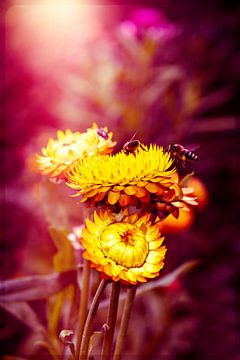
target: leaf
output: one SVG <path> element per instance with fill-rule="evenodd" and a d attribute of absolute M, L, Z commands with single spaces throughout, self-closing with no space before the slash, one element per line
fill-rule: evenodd
<path fill-rule="evenodd" d="M 63 272 L 59 273 L 55 273 L 48 275 L 38 275 L 25 277 L 23 278 L 8 280 L 0 282 L 0 301 L 5 303 L 6 302 L 11 302 L 26 301 L 35 300 L 39 299 L 46 298 L 60 291 L 70 284 L 76 284 L 77 279 L 77 275 L 75 270 L 70 270 Z"/>
<path fill-rule="evenodd" d="M 35 348 L 43 348 L 48 351 L 51 356 L 53 359 L 54 360 L 59 360 L 60 356 L 59 351 L 59 349 L 54 346 L 52 342 L 48 341 L 50 340 L 48 336 L 47 340 L 36 340 L 33 344 Z"/>
<path fill-rule="evenodd" d="M 104 333 L 109 330 L 109 326 L 107 324 L 103 324 L 102 329 L 98 331 L 94 331 L 90 338 L 89 345 L 88 355 L 89 359 L 92 352 L 94 347 L 96 347 L 103 336 Z"/>
<path fill-rule="evenodd" d="M 45 336 L 47 335 L 46 331 L 43 325 L 38 318 L 37 314 L 33 310 L 30 305 L 25 302 L 4 302 L 0 301 L 0 306 L 5 310 L 10 313 L 32 330 L 35 332 L 41 333 Z"/>
<path fill-rule="evenodd" d="M 50 228 L 49 231 L 52 238 L 58 250 L 53 259 L 54 266 L 55 270 L 59 272 L 67 270 L 76 268 L 76 263 L 75 250 L 72 243 L 69 239 L 70 234 L 67 230 L 63 229 Z M 70 305 L 73 303 L 75 296 L 75 290 L 72 286 L 68 286 L 55 297 L 49 300 L 48 305 L 48 323 L 49 331 L 52 337 L 57 337 L 59 332 L 59 324 L 63 316 L 63 312 L 67 305 L 67 301 Z"/>
<path fill-rule="evenodd" d="M 63 326 L 68 326 L 68 322 L 71 309 L 72 310 L 74 302 L 76 298 L 76 287 L 68 286 L 67 288 L 60 292 L 55 296 L 48 299 L 47 316 L 49 333 L 52 339 L 56 339 L 58 338 L 60 323 L 62 327 Z"/>
<path fill-rule="evenodd" d="M 47 315 L 49 332 L 52 338 L 57 338 L 59 333 L 59 325 L 61 321 L 61 326 L 68 326 L 69 312 L 72 308 L 73 303 L 76 298 L 76 287 L 68 286 L 68 287 L 54 296 L 48 299 Z"/>
<path fill-rule="evenodd" d="M 195 266 L 199 264 L 199 260 L 192 260 L 184 263 L 174 270 L 168 274 L 162 277 L 159 277 L 159 279 L 148 283 L 143 285 L 138 288 L 136 296 L 137 295 L 141 295 L 145 293 L 154 289 L 157 289 L 167 287 L 170 285 L 177 279 L 194 268 Z"/>
<path fill-rule="evenodd" d="M 54 269 L 58 272 L 64 271 L 76 268 L 76 262 L 74 249 L 72 243 L 68 238 L 68 237 L 70 233 L 64 229 L 49 228 L 49 232 L 51 237 L 54 242 L 55 246 L 57 247 L 58 251 L 54 256 L 53 261 L 54 265 Z"/>
<path fill-rule="evenodd" d="M 156 289 L 168 287 L 170 285 L 177 279 L 189 271 L 197 265 L 199 264 L 199 260 L 192 260 L 186 262 L 168 274 L 157 279 L 142 285 L 138 287 L 136 294 L 136 296 L 142 295 L 143 294 L 149 291 Z M 100 309 L 108 307 L 109 302 L 108 298 L 107 300 L 102 301 L 99 306 Z M 126 294 L 122 294 L 119 299 L 119 301 L 122 301 L 126 299 Z"/>
<path fill-rule="evenodd" d="M 62 290 L 61 292 L 57 294 L 54 298 L 50 298 L 48 302 L 47 313 L 48 325 L 49 333 L 52 338 L 57 338 L 57 334 L 59 333 L 58 328 L 61 316 L 62 309 L 64 302 L 64 293 Z"/>
<path fill-rule="evenodd" d="M 189 182 L 194 174 L 194 172 L 192 172 L 188 174 L 181 180 L 180 185 L 183 187 L 187 187 Z"/>

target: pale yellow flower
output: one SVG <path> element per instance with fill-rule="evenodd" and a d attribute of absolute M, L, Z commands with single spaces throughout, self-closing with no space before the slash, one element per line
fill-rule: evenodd
<path fill-rule="evenodd" d="M 112 152 L 116 142 L 112 142 L 112 132 L 108 133 L 107 127 L 103 128 L 100 128 L 95 124 L 84 133 L 74 132 L 68 129 L 64 132 L 60 130 L 57 133 L 57 139 L 50 138 L 46 147 L 42 149 L 42 155 L 37 154 L 37 160 L 38 166 L 41 172 L 52 177 L 65 178 L 65 174 L 68 168 L 75 160 L 90 156 L 108 154 Z"/>
<path fill-rule="evenodd" d="M 90 261 L 90 265 L 113 280 L 133 284 L 140 282 L 144 282 L 159 275 L 159 271 L 163 268 L 166 249 L 162 244 L 164 238 L 160 234 L 158 226 L 149 221 L 150 215 L 147 214 L 141 217 L 135 213 L 131 215 L 125 214 L 120 221 L 116 222 L 115 216 L 108 211 L 104 212 L 100 210 L 99 214 L 94 213 L 94 221 L 86 220 L 86 228 L 83 229 L 81 242 L 85 250 L 83 254 L 84 258 Z"/>

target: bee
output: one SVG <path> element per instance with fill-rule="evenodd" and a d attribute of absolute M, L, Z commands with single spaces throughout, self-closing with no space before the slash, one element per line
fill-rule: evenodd
<path fill-rule="evenodd" d="M 133 154 L 135 156 L 136 153 L 140 148 L 146 151 L 146 150 L 143 145 L 139 140 L 135 139 L 134 138 L 136 134 L 136 132 L 131 139 L 125 143 L 123 147 L 123 151 L 126 155 Z"/>
<path fill-rule="evenodd" d="M 200 160 L 197 154 L 185 148 L 181 145 L 176 143 L 173 143 L 168 146 L 167 151 L 170 152 L 171 155 L 174 160 L 176 160 L 176 162 L 181 162 L 181 164 L 182 164 L 184 168 L 185 166 L 186 161 L 198 162 Z"/>
<path fill-rule="evenodd" d="M 97 135 L 101 137 L 106 140 L 107 140 L 109 136 L 108 137 L 108 133 L 103 129 L 105 128 L 99 128 L 97 131 Z"/>

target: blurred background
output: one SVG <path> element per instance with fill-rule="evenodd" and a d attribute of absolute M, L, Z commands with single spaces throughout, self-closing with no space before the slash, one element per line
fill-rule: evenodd
<path fill-rule="evenodd" d="M 4 1 L 1 10 L 1 31 L 3 38 L 1 49 L 3 89 L 1 97 L 4 125 L 1 135 L 1 149 L 3 161 L 1 171 L 3 211 L 3 235 L 1 242 L 1 280 L 36 274 L 47 274 L 53 271 L 53 256 L 57 250 L 48 233 L 48 226 L 69 228 L 82 222 L 81 213 L 68 197 L 68 190 L 64 188 L 57 195 L 42 186 L 42 181 L 35 164 L 35 153 L 45 146 L 49 137 L 55 137 L 56 130 L 69 128 L 74 131 L 84 131 L 95 122 L 113 131 L 113 140 L 117 141 L 116 151 L 137 132 L 136 137 L 145 144 L 154 143 L 165 146 L 173 141 L 191 149 L 196 148 L 201 161 L 197 164 L 188 164 L 185 172 L 195 172 L 202 199 L 201 205 L 182 226 L 169 225 L 165 229 L 168 251 L 163 275 L 190 259 L 200 259 L 200 264 L 186 276 L 165 290 L 155 291 L 137 300 L 133 315 L 134 321 L 128 332 L 126 359 L 211 359 L 236 360 L 240 358 L 239 341 L 240 336 L 239 307 L 239 234 L 237 230 L 237 197 L 239 190 L 238 144 L 240 140 L 238 124 L 239 116 L 238 98 L 240 66 L 239 35 L 240 8 L 237 1 L 215 0 L 204 2 L 194 0 L 132 1 L 131 6 L 104 1 L 19 1 Z M 18 319 L 0 309 L 1 354 L 27 356 L 26 340 L 30 332 Z M 44 318 L 41 304 L 35 303 L 39 316 Z"/>

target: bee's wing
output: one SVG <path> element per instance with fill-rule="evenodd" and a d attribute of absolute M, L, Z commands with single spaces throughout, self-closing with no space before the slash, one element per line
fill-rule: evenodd
<path fill-rule="evenodd" d="M 189 143 L 191 144 L 187 144 L 186 146 L 184 145 L 185 148 L 193 152 L 194 152 L 200 149 L 201 148 L 201 144 Z"/>

